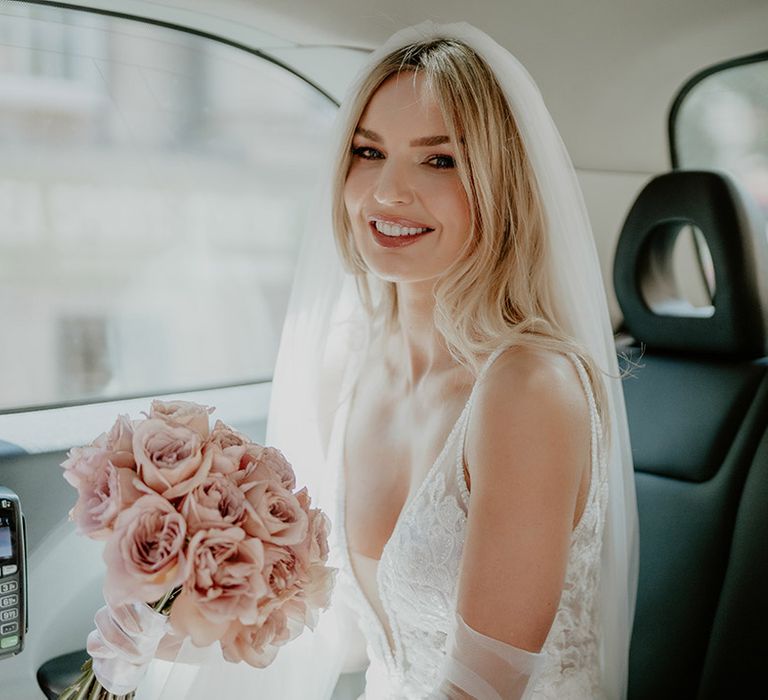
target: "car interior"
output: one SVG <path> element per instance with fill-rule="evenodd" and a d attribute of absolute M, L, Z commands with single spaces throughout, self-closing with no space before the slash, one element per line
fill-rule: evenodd
<path fill-rule="evenodd" d="M 78 675 L 94 613 L 102 604 L 102 544 L 79 535 L 68 516 L 76 498 L 60 469 L 68 450 L 96 438 L 121 413 L 138 416 L 154 398 L 178 398 L 216 406 L 219 417 L 260 442 L 264 438 L 272 368 L 312 187 L 326 157 L 324 140 L 346 88 L 369 52 L 397 29 L 424 20 L 469 22 L 486 31 L 518 57 L 534 77 L 574 162 L 589 212 L 614 328 L 630 430 L 640 522 L 639 586 L 630 653 L 629 700 L 760 698 L 768 647 L 768 615 L 760 602 L 768 577 L 768 45 L 768 4 L 741 0 L 725 4 L 686 0 L 625 3 L 480 0 L 469 4 L 441 0 L 352 2 L 348 0 L 89 0 L 49 2 L 0 1 L 0 298 L 3 338 L 0 348 L 0 535 L 8 528 L 14 539 L 0 542 L 0 699 L 55 698 Z M 360 673 L 342 675 L 333 699 L 357 698 L 364 684 Z M 24 526 L 13 526 L 14 513 L 24 513 Z"/>

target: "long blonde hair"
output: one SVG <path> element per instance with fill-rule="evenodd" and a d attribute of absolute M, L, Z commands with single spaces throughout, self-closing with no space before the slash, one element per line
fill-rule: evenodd
<path fill-rule="evenodd" d="M 355 245 L 343 196 L 344 185 L 350 165 L 352 137 L 364 110 L 373 94 L 388 78 L 406 72 L 425 76 L 424 85 L 439 106 L 453 144 L 460 144 L 456 150 L 457 170 L 470 205 L 471 232 L 459 257 L 435 284 L 435 324 L 455 360 L 477 374 L 483 357 L 502 345 L 521 345 L 575 353 L 584 363 L 593 389 L 601 422 L 606 426 L 604 387 L 593 359 L 564 331 L 554 311 L 551 275 L 548 264 L 547 225 L 534 174 L 517 127 L 504 94 L 486 63 L 464 42 L 445 38 L 414 43 L 393 51 L 373 67 L 362 82 L 351 105 L 335 166 L 332 203 L 334 234 L 345 268 L 356 276 L 358 292 L 373 325 L 391 333 L 399 327 L 397 284 L 372 276 Z"/>

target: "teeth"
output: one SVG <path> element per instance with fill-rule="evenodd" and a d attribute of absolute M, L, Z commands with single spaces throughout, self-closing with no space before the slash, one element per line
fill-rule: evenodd
<path fill-rule="evenodd" d="M 395 224 L 391 224 L 380 221 L 374 221 L 375 226 L 378 231 L 384 235 L 396 237 L 401 236 L 410 236 L 426 232 L 431 229 L 426 228 L 404 227 Z"/>

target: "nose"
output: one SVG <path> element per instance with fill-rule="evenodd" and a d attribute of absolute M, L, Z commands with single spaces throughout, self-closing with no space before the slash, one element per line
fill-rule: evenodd
<path fill-rule="evenodd" d="M 404 168 L 389 158 L 380 169 L 378 178 L 375 184 L 373 195 L 377 203 L 382 205 L 409 204 L 413 198 L 413 193 Z"/>

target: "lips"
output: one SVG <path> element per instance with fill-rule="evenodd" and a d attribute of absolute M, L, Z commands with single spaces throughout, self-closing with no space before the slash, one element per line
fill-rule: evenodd
<path fill-rule="evenodd" d="M 434 229 L 421 222 L 400 217 L 382 216 L 373 215 L 368 217 L 368 224 L 375 241 L 383 247 L 392 248 L 397 248 L 412 244 L 426 235 L 432 233 Z"/>

